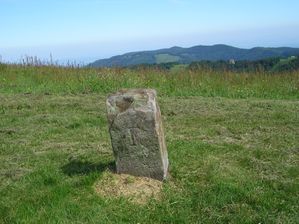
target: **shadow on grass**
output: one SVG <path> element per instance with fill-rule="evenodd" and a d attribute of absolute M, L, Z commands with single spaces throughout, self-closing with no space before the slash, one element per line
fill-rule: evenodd
<path fill-rule="evenodd" d="M 105 170 L 109 170 L 113 172 L 115 172 L 116 168 L 115 167 L 115 161 L 109 162 L 102 163 L 104 162 L 97 163 L 93 163 L 86 161 L 74 160 L 61 167 L 63 173 L 69 176 L 80 175 L 87 175 L 93 172 L 97 172 L 101 173 L 105 171 Z"/>

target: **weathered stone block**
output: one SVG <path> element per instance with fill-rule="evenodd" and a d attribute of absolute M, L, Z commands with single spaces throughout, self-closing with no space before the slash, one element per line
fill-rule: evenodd
<path fill-rule="evenodd" d="M 164 135 L 162 124 L 161 114 L 156 97 L 156 91 L 151 89 L 131 89 L 129 90 L 122 90 L 109 96 L 106 101 L 108 114 L 109 130 L 114 154 L 116 161 L 116 168 L 118 173 L 124 173 L 139 176 L 149 177 L 160 180 L 166 179 L 168 167 L 168 158 Z"/>

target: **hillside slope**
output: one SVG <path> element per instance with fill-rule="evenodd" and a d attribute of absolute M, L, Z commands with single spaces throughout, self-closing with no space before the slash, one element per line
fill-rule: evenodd
<path fill-rule="evenodd" d="M 279 47 L 281 48 L 268 48 L 258 47 L 250 49 L 243 49 L 230 46 L 226 45 L 222 45 L 204 46 L 201 45 L 188 48 L 175 47 L 164 49 L 149 51 L 144 51 L 127 53 L 122 55 L 114 56 L 110 58 L 106 59 L 101 59 L 89 64 L 89 66 L 94 67 L 128 66 L 140 64 L 157 64 L 171 62 L 186 63 L 188 64 L 195 61 L 208 60 L 212 61 L 233 59 L 236 60 L 247 60 L 251 61 L 274 57 L 288 57 L 294 55 L 299 55 L 299 48 Z"/>

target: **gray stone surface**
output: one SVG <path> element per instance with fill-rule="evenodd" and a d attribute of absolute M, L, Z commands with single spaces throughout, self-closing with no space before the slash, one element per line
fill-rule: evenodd
<path fill-rule="evenodd" d="M 161 114 L 156 97 L 156 91 L 151 89 L 131 89 L 127 90 L 122 90 L 109 96 L 106 100 L 110 135 L 114 154 L 116 161 L 116 168 L 118 173 L 124 173 L 139 176 L 143 176 L 161 180 L 166 179 L 168 166 L 168 158 L 164 135 L 162 124 Z"/>

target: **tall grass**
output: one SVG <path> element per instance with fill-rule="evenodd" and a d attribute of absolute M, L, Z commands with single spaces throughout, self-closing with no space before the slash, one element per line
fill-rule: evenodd
<path fill-rule="evenodd" d="M 2 65 L 0 67 L 0 93 L 47 93 L 51 94 L 60 93 L 107 93 L 115 91 L 122 88 L 154 88 L 158 90 L 160 95 L 173 96 L 216 96 L 234 98 L 248 98 L 252 97 L 257 98 L 280 99 L 299 99 L 299 72 L 294 72 L 277 74 L 261 73 L 241 73 L 206 71 L 201 70 L 193 71 L 186 69 L 175 71 L 170 71 L 151 69 L 140 69 L 104 68 L 99 69 L 91 68 L 44 66 Z"/>

